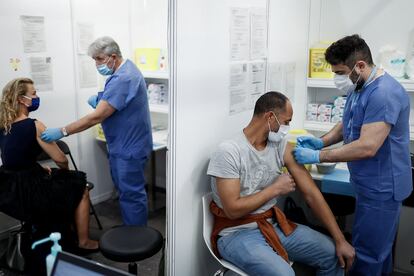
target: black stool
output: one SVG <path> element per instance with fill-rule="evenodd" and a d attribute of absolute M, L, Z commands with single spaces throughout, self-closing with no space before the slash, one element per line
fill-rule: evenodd
<path fill-rule="evenodd" d="M 111 228 L 102 235 L 99 242 L 100 250 L 105 257 L 116 262 L 129 262 L 128 269 L 129 273 L 137 275 L 137 266 L 136 262 L 146 259 L 156 254 L 163 246 L 163 238 L 160 232 L 150 227 L 142 226 L 118 226 L 120 227 Z"/>

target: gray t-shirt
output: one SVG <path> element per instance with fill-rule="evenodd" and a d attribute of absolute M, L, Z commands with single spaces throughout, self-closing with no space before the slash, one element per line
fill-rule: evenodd
<path fill-rule="evenodd" d="M 240 196 L 246 196 L 259 192 L 274 182 L 277 177 L 281 175 L 281 170 L 284 165 L 283 161 L 283 157 L 286 147 L 287 139 L 283 139 L 280 143 L 275 143 L 268 141 L 266 148 L 260 151 L 257 150 L 250 144 L 242 130 L 234 139 L 221 143 L 218 149 L 211 157 L 208 168 L 207 174 L 211 176 L 211 186 L 213 195 L 213 199 L 220 208 L 223 208 L 217 190 L 216 181 L 215 177 L 225 178 L 240 179 Z M 219 234 L 222 236 L 226 235 L 236 230 L 247 228 L 257 228 L 256 222 L 235 227 L 225 229 Z M 265 212 L 276 204 L 278 198 L 273 198 L 251 214 Z"/>

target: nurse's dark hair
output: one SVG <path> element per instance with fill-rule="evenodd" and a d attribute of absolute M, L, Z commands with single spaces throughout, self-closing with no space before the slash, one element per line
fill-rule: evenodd
<path fill-rule="evenodd" d="M 100 37 L 98 38 L 93 42 L 91 44 L 88 48 L 88 55 L 93 58 L 98 55 L 102 53 L 109 56 L 113 54 L 116 54 L 117 56 L 122 58 L 122 56 L 119 45 L 118 45 L 114 39 L 108 36 L 103 36 L 105 37 Z"/>
<path fill-rule="evenodd" d="M 266 93 L 259 97 L 255 104 L 254 112 L 254 116 L 255 116 L 271 111 L 278 113 L 280 112 L 284 112 L 286 109 L 286 104 L 289 99 L 283 94 L 279 92 L 271 91 Z"/>
<path fill-rule="evenodd" d="M 325 58 L 328 63 L 332 65 L 340 65 L 342 64 L 347 66 L 351 69 L 355 66 L 356 62 L 361 60 L 366 62 L 369 65 L 373 65 L 373 61 L 370 49 L 364 39 L 363 39 L 357 34 L 352 35 L 344 37 L 330 45 L 327 49 L 325 53 Z"/>

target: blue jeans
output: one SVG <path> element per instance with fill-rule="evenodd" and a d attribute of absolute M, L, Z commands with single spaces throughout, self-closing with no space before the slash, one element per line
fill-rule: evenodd
<path fill-rule="evenodd" d="M 241 230 L 219 238 L 218 243 L 218 249 L 222 257 L 243 270 L 250 275 L 270 276 L 271 275 L 283 276 L 296 275 L 290 265 L 269 246 L 258 228 L 254 229 Z M 298 224 L 298 226 L 292 234 L 286 237 L 275 223 L 274 228 L 291 261 L 296 261 L 317 268 L 317 276 L 330 275 L 343 275 L 344 271 L 339 266 L 335 251 L 335 246 L 332 240 L 326 236 L 306 226 Z"/>

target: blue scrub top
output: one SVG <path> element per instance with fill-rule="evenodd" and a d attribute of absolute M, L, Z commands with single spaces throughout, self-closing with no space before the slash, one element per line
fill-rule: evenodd
<path fill-rule="evenodd" d="M 360 194 L 372 199 L 381 200 L 386 200 L 391 198 L 400 201 L 408 197 L 412 190 L 412 185 L 411 164 L 409 152 L 409 126 L 410 100 L 406 91 L 401 84 L 388 74 L 387 73 L 377 78 L 361 90 L 357 92 L 354 91 L 349 93 L 343 116 L 343 137 L 345 144 L 359 139 L 362 125 L 377 122 L 384 122 L 391 125 L 390 133 L 374 157 L 356 161 L 348 162 L 348 166 L 350 173 L 351 182 L 355 187 L 356 193 Z"/>
<path fill-rule="evenodd" d="M 152 138 L 150 116 L 145 79 L 139 70 L 130 60 L 126 60 L 117 71 L 106 80 L 105 87 L 101 99 L 107 101 L 116 111 L 102 122 L 102 126 L 107 142 L 110 157 L 117 157 L 126 159 L 131 158 L 137 159 L 147 157 L 152 149 Z"/>

